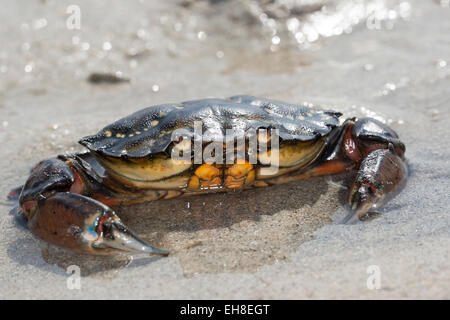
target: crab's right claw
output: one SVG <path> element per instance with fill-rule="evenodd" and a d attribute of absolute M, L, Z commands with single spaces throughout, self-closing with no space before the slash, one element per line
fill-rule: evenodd
<path fill-rule="evenodd" d="M 349 197 L 349 203 L 351 210 L 348 216 L 344 219 L 343 223 L 351 223 L 365 218 L 371 210 L 379 208 L 401 191 L 406 184 L 407 172 L 407 167 L 405 161 L 399 156 L 395 152 L 394 148 L 390 145 L 388 149 L 378 149 L 368 154 L 361 164 L 355 180 L 350 190 Z"/>
<path fill-rule="evenodd" d="M 61 192 L 46 198 L 42 197 L 32 206 L 28 205 L 25 209 L 32 212 L 27 213 L 29 227 L 33 234 L 57 246 L 83 253 L 102 255 L 121 252 L 139 254 L 150 254 L 167 255 L 169 251 L 154 248 L 141 239 L 127 228 L 110 208 L 95 200 L 78 194 L 67 192 Z"/>

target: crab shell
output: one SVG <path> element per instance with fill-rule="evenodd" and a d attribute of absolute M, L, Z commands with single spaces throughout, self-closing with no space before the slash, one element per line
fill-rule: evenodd
<path fill-rule="evenodd" d="M 228 99 L 207 99 L 183 102 L 178 104 L 165 104 L 145 108 L 106 127 L 96 134 L 82 138 L 79 142 L 88 148 L 109 175 L 125 184 L 140 188 L 153 189 L 183 189 L 194 190 L 200 187 L 225 187 L 231 189 L 288 173 L 305 167 L 315 161 L 322 153 L 327 143 L 327 138 L 339 125 L 340 112 L 317 110 L 304 105 L 289 104 L 284 102 L 248 96 L 236 96 Z M 187 141 L 193 141 L 200 138 L 196 129 L 197 122 L 201 125 L 201 142 L 203 146 L 219 141 L 226 147 L 226 139 L 238 139 L 238 132 L 244 132 L 246 138 L 253 134 L 257 135 L 258 141 L 267 140 L 267 136 L 258 136 L 259 129 L 278 129 L 279 141 L 279 171 L 273 175 L 265 175 L 261 169 L 266 165 L 271 151 L 270 147 L 265 150 L 257 149 L 257 163 L 252 165 L 247 162 L 237 167 L 232 165 L 210 164 L 196 165 L 193 160 L 194 154 L 189 161 L 171 158 L 171 151 L 174 147 L 184 151 L 188 148 L 192 153 L 191 142 L 187 145 L 175 141 L 172 135 L 178 128 Z M 248 180 L 238 183 L 241 176 Z M 231 135 L 227 128 L 236 130 Z M 224 155 L 231 150 L 225 150 Z"/>

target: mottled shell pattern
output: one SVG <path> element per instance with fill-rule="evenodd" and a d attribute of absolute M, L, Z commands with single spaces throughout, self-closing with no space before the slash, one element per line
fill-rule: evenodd
<path fill-rule="evenodd" d="M 176 129 L 182 129 L 194 139 L 194 121 L 201 121 L 203 126 L 203 132 L 208 132 L 202 136 L 203 142 L 217 141 L 226 134 L 226 129 L 240 129 L 246 132 L 250 129 L 271 128 L 278 129 L 280 138 L 285 141 L 311 141 L 327 135 L 334 128 L 339 125 L 340 112 L 316 110 L 305 105 L 291 104 L 279 101 L 249 96 L 235 96 L 228 99 L 208 99 L 189 101 L 176 104 L 164 104 L 145 108 L 106 127 L 96 134 L 82 138 L 79 142 L 91 150 L 102 156 L 134 158 L 141 158 L 164 151 L 172 143 L 172 132 Z"/>

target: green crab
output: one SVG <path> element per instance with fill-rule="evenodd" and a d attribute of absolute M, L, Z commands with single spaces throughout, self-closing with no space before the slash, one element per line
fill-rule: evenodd
<path fill-rule="evenodd" d="M 149 107 L 109 125 L 96 134 L 82 138 L 80 142 L 88 151 L 45 160 L 35 165 L 25 185 L 10 192 L 9 197 L 19 200 L 19 213 L 26 218 L 30 231 L 39 238 L 63 248 L 89 254 L 111 254 L 117 252 L 158 254 L 167 255 L 168 251 L 155 248 L 145 242 L 124 225 L 111 207 L 203 193 L 231 191 L 270 186 L 311 177 L 347 172 L 357 173 L 349 189 L 348 200 L 351 212 L 346 220 L 362 218 L 371 210 L 384 204 L 404 186 L 408 174 L 404 156 L 405 146 L 393 130 L 379 121 L 369 118 L 338 120 L 342 113 L 315 109 L 307 106 L 248 96 L 236 96 L 228 99 L 207 99 Z"/>

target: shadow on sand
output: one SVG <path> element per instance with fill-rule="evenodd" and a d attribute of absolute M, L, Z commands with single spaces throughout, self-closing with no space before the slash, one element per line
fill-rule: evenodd
<path fill-rule="evenodd" d="M 327 183 L 327 178 L 313 178 L 313 179 L 271 187 L 237 192 L 211 194 L 166 200 L 124 207 L 114 208 L 123 221 L 140 236 L 154 246 L 171 250 L 171 256 L 178 257 L 186 276 L 202 273 L 237 272 L 251 272 L 262 266 L 284 259 L 303 242 L 312 238 L 312 233 L 325 224 L 331 222 L 331 217 L 345 200 L 347 191 Z M 19 263 L 49 269 L 47 264 L 59 266 L 64 274 L 68 266 L 75 265 L 80 267 L 82 276 L 91 276 L 98 275 L 108 277 L 125 267 L 130 268 L 147 265 L 164 258 L 158 257 L 140 257 L 136 259 L 126 256 L 118 256 L 110 257 L 81 255 L 56 248 L 35 239 L 23 228 L 17 228 L 24 233 L 24 238 L 13 242 L 8 249 L 8 256 Z M 38 257 L 40 251 L 42 258 Z"/>

